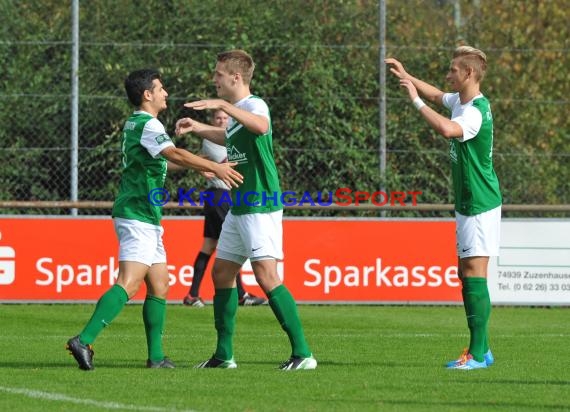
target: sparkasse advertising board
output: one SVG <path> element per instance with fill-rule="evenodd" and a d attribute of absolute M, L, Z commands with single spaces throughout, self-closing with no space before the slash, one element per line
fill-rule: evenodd
<path fill-rule="evenodd" d="M 457 275 L 457 259 L 455 251 L 455 222 L 451 219 L 424 220 L 320 219 L 284 219 L 284 260 L 278 263 L 279 275 L 299 303 L 406 303 L 461 304 L 461 285 Z M 118 246 L 111 218 L 23 217 L 0 217 L 0 302 L 94 302 L 113 284 L 118 272 Z M 505 221 L 502 228 L 501 257 L 490 259 L 489 287 L 493 303 L 534 304 L 570 304 L 570 222 L 545 222 Z M 179 304 L 192 283 L 194 259 L 202 244 L 202 218 L 164 218 L 163 223 L 171 286 L 168 301 Z M 262 294 L 247 262 L 241 275 L 247 290 L 258 295 Z M 206 301 L 211 300 L 214 293 L 210 276 L 206 276 L 199 293 Z M 144 286 L 131 301 L 143 301 L 145 292 Z M 545 236 L 549 230 L 555 230 L 558 236 Z"/>

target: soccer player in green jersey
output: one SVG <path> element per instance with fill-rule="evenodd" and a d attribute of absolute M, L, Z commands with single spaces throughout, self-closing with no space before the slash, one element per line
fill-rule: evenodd
<path fill-rule="evenodd" d="M 162 84 L 160 74 L 151 68 L 131 72 L 125 80 L 125 89 L 129 100 L 137 109 L 126 121 L 123 129 L 122 146 L 123 168 L 119 191 L 113 206 L 112 216 L 119 243 L 119 268 L 117 281 L 98 301 L 92 316 L 80 334 L 68 340 L 67 347 L 82 370 L 93 370 L 93 354 L 92 344 L 100 332 L 120 313 L 127 301 L 135 295 L 144 281 L 148 290 L 142 310 L 148 348 L 147 368 L 173 368 L 174 364 L 163 354 L 162 337 L 165 320 L 165 308 L 169 282 L 165 251 L 162 240 L 163 229 L 161 225 L 161 200 L 154 197 L 163 193 L 168 161 L 179 166 L 213 173 L 229 186 L 236 186 L 243 182 L 241 174 L 232 168 L 236 163 L 221 164 L 204 159 L 174 145 L 157 116 L 167 105 L 167 93 Z"/>
<path fill-rule="evenodd" d="M 250 259 L 257 282 L 268 297 L 270 307 L 288 336 L 291 344 L 291 355 L 279 368 L 283 370 L 315 369 L 317 364 L 307 344 L 295 301 L 287 288 L 281 281 L 277 272 L 277 261 L 283 259 L 282 242 L 282 220 L 283 206 L 279 201 L 281 193 L 278 175 L 273 155 L 272 130 L 270 113 L 267 104 L 259 97 L 251 94 L 250 85 L 255 65 L 250 55 L 242 50 L 230 50 L 218 55 L 213 79 L 219 99 L 202 100 L 185 104 L 185 106 L 197 110 L 223 110 L 232 118 L 227 129 L 198 122 L 190 118 L 179 119 L 176 125 L 176 134 L 192 132 L 215 143 L 226 146 L 229 161 L 237 162 L 236 170 L 244 176 L 244 183 L 237 188 L 232 188 L 230 210 L 223 224 L 212 275 L 215 289 L 214 302 L 214 314 L 217 333 L 217 347 L 212 357 L 196 366 L 200 368 L 236 368 L 233 351 L 233 338 L 238 301 L 236 286 L 236 275 L 246 260 Z"/>
<path fill-rule="evenodd" d="M 449 140 L 449 153 L 451 162 L 455 204 L 458 270 L 462 285 L 462 294 L 470 336 L 469 346 L 458 359 L 447 363 L 447 368 L 466 370 L 486 368 L 495 362 L 488 343 L 488 322 L 490 317 L 491 305 L 487 284 L 487 271 L 490 256 L 498 256 L 502 198 L 497 177 L 493 167 L 492 157 L 493 135 L 493 119 L 489 101 L 479 90 L 486 71 L 487 57 L 481 50 L 468 46 L 459 46 L 454 52 L 446 79 L 454 93 L 445 93 L 433 86 L 410 75 L 399 61 L 393 58 L 385 59 L 392 73 L 400 79 L 400 85 L 407 90 L 408 96 L 428 124 L 438 133 Z M 444 117 L 425 104 L 419 95 L 436 105 L 443 106 L 451 111 L 451 120 Z"/>
<path fill-rule="evenodd" d="M 210 259 L 216 248 L 224 219 L 229 211 L 230 206 L 229 202 L 221 202 L 222 197 L 228 195 L 230 188 L 223 182 L 215 177 L 205 176 L 207 180 L 205 193 L 211 196 L 210 201 L 206 201 L 203 208 L 204 220 L 203 241 L 201 249 L 194 261 L 194 273 L 191 286 L 183 301 L 183 305 L 200 308 L 206 306 L 199 294 L 201 283 Z M 227 153 L 225 145 L 219 145 L 203 138 L 200 155 L 217 163 L 227 162 Z M 241 278 L 241 274 L 237 274 L 236 281 L 239 305 L 247 306 L 254 305 L 254 306 L 266 303 L 266 299 L 254 295 L 245 291 Z M 210 122 L 214 126 L 226 128 L 229 122 L 229 116 L 222 110 L 214 110 Z"/>

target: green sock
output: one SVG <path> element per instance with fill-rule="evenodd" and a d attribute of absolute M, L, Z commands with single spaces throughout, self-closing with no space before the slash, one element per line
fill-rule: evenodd
<path fill-rule="evenodd" d="M 155 362 L 163 360 L 165 356 L 163 352 L 162 343 L 162 336 L 164 328 L 166 312 L 166 300 L 151 295 L 147 295 L 144 302 L 142 310 L 148 349 L 148 359 Z"/>
<path fill-rule="evenodd" d="M 483 362 L 484 349 L 487 341 L 487 337 L 486 328 L 487 330 L 488 317 L 490 313 L 490 303 L 486 278 L 476 277 L 468 277 L 464 279 L 465 297 L 465 303 L 467 316 L 467 320 L 470 332 L 470 339 L 469 352 L 477 362 Z"/>
<path fill-rule="evenodd" d="M 79 336 L 81 344 L 92 344 L 103 328 L 110 324 L 115 317 L 119 314 L 128 300 L 128 296 L 125 290 L 120 285 L 113 285 L 106 293 L 102 295 L 97 304 L 91 318 L 88 322 Z"/>
<path fill-rule="evenodd" d="M 488 352 L 490 348 L 489 339 L 489 328 L 488 328 L 490 317 L 492 307 L 488 290 L 488 288 L 485 288 L 485 293 L 486 291 L 485 298 L 486 314 L 485 319 L 486 317 L 485 332 L 485 338 L 483 352 L 484 353 Z"/>
<path fill-rule="evenodd" d="M 489 342 L 488 323 L 490 317 L 491 307 L 490 297 L 489 296 L 488 289 L 486 289 L 486 297 L 488 312 L 485 316 L 487 320 L 487 324 L 485 328 L 485 331 L 486 337 L 484 342 L 483 353 L 486 353 L 490 348 Z M 463 286 L 462 290 L 462 294 L 464 305 L 466 315 L 467 317 L 467 311 L 465 293 L 465 289 Z"/>
<path fill-rule="evenodd" d="M 282 284 L 268 293 L 269 300 L 269 304 L 282 327 L 289 337 L 292 349 L 292 356 L 305 358 L 311 356 L 311 352 L 305 338 L 303 329 L 295 301 L 287 288 Z"/>
<path fill-rule="evenodd" d="M 462 291 L 462 297 L 465 314 L 466 318 L 467 316 L 467 307 L 466 300 L 467 302 L 466 296 L 466 292 L 465 283 L 463 279 L 462 282 L 462 288 L 461 293 Z"/>
<path fill-rule="evenodd" d="M 215 293 L 213 301 L 214 309 L 215 327 L 217 331 L 217 345 L 214 357 L 221 360 L 229 360 L 233 358 L 233 336 L 235 328 L 235 323 L 238 305 L 238 297 L 237 288 L 229 288 L 225 289 L 215 289 Z"/>

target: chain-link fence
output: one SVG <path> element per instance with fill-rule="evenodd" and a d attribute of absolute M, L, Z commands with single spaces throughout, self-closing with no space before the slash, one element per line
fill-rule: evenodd
<path fill-rule="evenodd" d="M 247 49 L 258 63 L 252 88 L 267 101 L 272 111 L 275 148 L 283 189 L 298 192 L 333 192 L 341 186 L 364 191 L 421 191 L 420 203 L 452 204 L 447 144 L 424 124 L 392 78 L 387 78 L 386 153 L 380 148 L 379 16 L 379 1 L 272 2 L 257 10 L 246 0 L 230 5 L 226 2 L 151 1 L 141 4 L 125 1 L 80 2 L 78 192 L 79 201 L 113 201 L 120 177 L 120 130 L 130 111 L 121 83 L 129 71 L 148 66 L 160 68 L 169 94 L 169 109 L 159 116 L 172 135 L 175 120 L 185 114 L 205 121 L 205 113 L 185 111 L 184 101 L 216 95 L 210 79 L 217 52 L 236 47 Z M 507 204 L 570 204 L 570 143 L 568 113 L 570 46 L 563 2 L 547 2 L 546 10 L 535 10 L 532 22 L 516 16 L 526 16 L 534 10 L 521 10 L 520 1 L 416 1 L 386 2 L 386 54 L 398 57 L 412 73 L 442 88 L 450 56 L 459 35 L 487 52 L 491 66 L 483 89 L 492 101 L 496 126 L 495 165 Z M 0 201 L 69 201 L 71 192 L 71 6 L 57 1 L 28 2 L 4 1 L 6 23 L 2 29 L 0 52 L 4 71 L 0 92 L 2 128 L 0 143 Z M 171 174 L 167 188 L 174 194 L 178 188 L 201 188 L 205 184 L 199 175 L 190 171 Z M 6 208 L 0 214 L 69 214 L 69 208 Z M 356 212 L 324 210 L 294 211 L 289 214 L 379 215 L 379 211 Z M 196 152 L 200 142 L 193 136 L 176 137 L 175 144 Z M 109 214 L 109 209 L 79 209 L 78 214 Z M 548 43 L 523 36 L 525 28 L 530 35 L 551 36 Z M 423 216 L 427 213 L 409 210 L 391 216 Z M 380 171 L 380 158 L 385 154 L 387 167 L 384 177 Z M 196 211 L 168 209 L 165 214 L 188 214 Z M 448 212 L 434 211 L 426 215 L 449 216 Z"/>

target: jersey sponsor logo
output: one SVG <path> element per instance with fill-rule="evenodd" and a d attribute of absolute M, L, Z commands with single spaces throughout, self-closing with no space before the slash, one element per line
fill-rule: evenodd
<path fill-rule="evenodd" d="M 170 139 L 168 135 L 164 134 L 158 136 L 156 136 L 155 139 L 158 145 L 162 144 L 167 141 L 170 141 Z"/>
<path fill-rule="evenodd" d="M 135 130 L 136 124 L 135 122 L 130 121 L 126 121 L 123 131 L 129 130 Z"/>
<path fill-rule="evenodd" d="M 238 164 L 247 163 L 248 161 L 247 157 L 245 153 L 241 153 L 233 144 L 232 146 L 228 147 L 228 154 L 227 158 L 229 162 L 237 162 Z"/>

